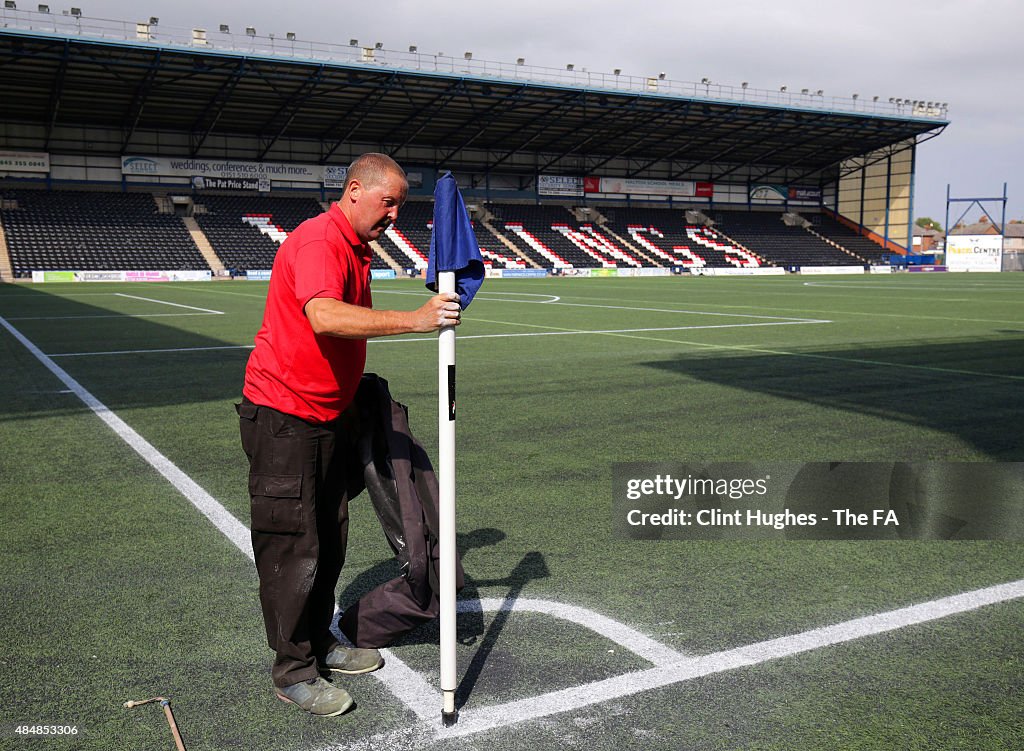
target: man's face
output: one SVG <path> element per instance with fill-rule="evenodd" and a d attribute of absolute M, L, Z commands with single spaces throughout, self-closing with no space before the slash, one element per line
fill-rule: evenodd
<path fill-rule="evenodd" d="M 345 198 L 349 207 L 348 218 L 359 239 L 364 243 L 379 238 L 396 219 L 400 208 L 406 199 L 407 184 L 403 176 L 388 172 L 380 183 L 365 185 L 358 181 L 353 181 Z"/>

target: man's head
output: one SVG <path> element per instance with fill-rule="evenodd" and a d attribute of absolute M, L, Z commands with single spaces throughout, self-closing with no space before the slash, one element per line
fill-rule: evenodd
<path fill-rule="evenodd" d="M 338 202 L 339 206 L 363 243 L 376 239 L 396 220 L 399 209 L 407 197 L 408 185 L 404 171 L 395 161 L 386 155 L 377 153 L 368 153 L 360 156 L 349 167 L 342 195 Z"/>

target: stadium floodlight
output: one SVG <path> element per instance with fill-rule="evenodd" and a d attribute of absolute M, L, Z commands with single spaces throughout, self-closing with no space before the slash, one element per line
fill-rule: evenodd
<path fill-rule="evenodd" d="M 749 84 L 749 82 L 743 81 L 745 82 L 741 82 L 741 88 L 745 90 L 746 89 L 748 88 Z"/>
<path fill-rule="evenodd" d="M 359 43 L 358 39 L 350 39 L 349 41 L 349 45 L 353 47 L 355 47 L 359 45 Z"/>
<path fill-rule="evenodd" d="M 408 49 L 409 53 L 417 53 L 418 49 L 417 45 L 410 45 Z"/>
<path fill-rule="evenodd" d="M 16 4 L 15 0 L 5 0 L 5 9 L 16 9 Z"/>
<path fill-rule="evenodd" d="M 665 80 L 666 76 L 666 73 L 664 72 L 660 72 L 658 78 L 660 80 Z"/>
<path fill-rule="evenodd" d="M 880 97 L 878 95 L 874 95 L 876 96 L 873 96 L 873 102 L 878 102 Z"/>
<path fill-rule="evenodd" d="M 574 64 L 570 63 L 566 65 L 566 70 L 569 71 L 573 71 L 574 69 Z"/>
<path fill-rule="evenodd" d="M 375 43 L 374 48 L 378 50 L 382 50 L 384 46 L 383 43 L 379 41 Z"/>
<path fill-rule="evenodd" d="M 859 98 L 859 94 L 857 93 L 853 93 L 852 95 L 852 99 L 855 100 L 856 100 Z"/>
<path fill-rule="evenodd" d="M 80 8 L 75 7 L 71 7 L 73 8 L 70 8 L 70 15 L 74 16 L 75 17 L 81 17 L 82 13 Z"/>
<path fill-rule="evenodd" d="M 220 24 L 219 27 L 219 31 L 222 33 L 230 33 L 229 25 L 225 24 Z"/>
<path fill-rule="evenodd" d="M 808 95 L 809 93 L 809 89 L 805 88 L 803 88 L 800 93 L 803 95 Z"/>
<path fill-rule="evenodd" d="M 701 79 L 701 84 L 707 86 L 711 84 L 711 80 L 709 78 L 705 77 Z"/>
<path fill-rule="evenodd" d="M 784 93 L 787 92 L 788 88 L 788 87 L 784 85 L 780 87 L 780 92 Z"/>
<path fill-rule="evenodd" d="M 246 35 L 253 37 L 256 35 L 256 31 L 254 27 L 248 26 L 250 27 L 246 27 Z"/>
<path fill-rule="evenodd" d="M 888 100 L 890 104 L 892 104 L 896 102 L 895 98 L 891 97 Z"/>
<path fill-rule="evenodd" d="M 296 36 L 294 32 L 286 32 L 286 39 L 289 41 L 294 41 L 296 40 Z"/>
<path fill-rule="evenodd" d="M 49 13 L 50 9 L 48 5 L 40 4 L 38 6 L 38 12 L 43 13 Z"/>
<path fill-rule="evenodd" d="M 474 54 L 470 51 L 466 51 L 464 54 L 464 59 L 468 60 L 472 60 Z"/>
<path fill-rule="evenodd" d="M 816 95 L 819 96 L 823 96 L 824 93 L 822 89 L 820 89 L 816 91 Z"/>
<path fill-rule="evenodd" d="M 517 58 L 516 63 L 518 65 L 524 65 L 525 63 L 525 58 L 521 57 Z"/>
<path fill-rule="evenodd" d="M 621 70 L 620 68 L 616 68 L 612 71 L 615 76 L 619 76 L 621 74 Z"/>
<path fill-rule="evenodd" d="M 159 18 L 157 17 L 150 17 L 149 22 L 150 26 L 154 26 L 159 24 Z"/>

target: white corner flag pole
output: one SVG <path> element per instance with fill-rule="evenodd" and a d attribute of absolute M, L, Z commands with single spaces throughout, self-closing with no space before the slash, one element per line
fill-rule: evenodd
<path fill-rule="evenodd" d="M 439 487 L 440 619 L 440 681 L 443 697 L 442 722 L 444 726 L 454 725 L 458 717 L 455 705 L 455 692 L 457 687 L 456 666 L 456 527 L 455 456 L 455 326 L 449 326 L 439 330 L 439 387 L 438 391 L 439 455 L 438 481 Z M 441 271 L 437 273 L 439 293 L 455 292 L 455 272 Z"/>

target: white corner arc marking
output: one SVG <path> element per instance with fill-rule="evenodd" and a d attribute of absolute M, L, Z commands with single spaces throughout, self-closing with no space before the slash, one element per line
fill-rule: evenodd
<path fill-rule="evenodd" d="M 458 602 L 457 611 L 463 613 L 481 611 L 486 612 L 507 611 L 541 613 L 582 626 L 614 642 L 655 665 L 676 663 L 692 658 L 677 651 L 620 622 L 585 608 L 547 600 L 519 598 L 512 601 L 493 598 L 482 598 L 478 601 L 464 600 Z"/>
<path fill-rule="evenodd" d="M 442 728 L 435 713 L 412 727 L 379 734 L 346 744 L 323 747 L 319 751 L 415 749 L 428 747 L 443 739 L 472 735 L 554 715 L 711 675 L 758 664 L 972 611 L 986 606 L 1024 598 L 1024 583 L 1022 579 L 840 623 L 699 657 L 686 657 L 650 668 L 514 701 L 461 711 L 458 724 L 450 728 Z M 543 601 L 525 601 L 504 609 L 531 610 L 532 605 Z M 500 607 L 501 600 L 484 600 L 481 606 Z M 459 609 L 468 610 L 471 603 L 467 603 Z"/>

